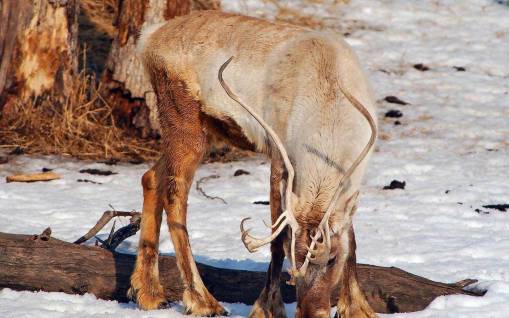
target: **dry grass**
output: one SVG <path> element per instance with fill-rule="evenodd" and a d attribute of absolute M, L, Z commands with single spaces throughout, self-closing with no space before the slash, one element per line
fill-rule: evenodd
<path fill-rule="evenodd" d="M 0 132 L 0 143 L 4 149 L 22 148 L 25 153 L 52 154 L 66 155 L 84 159 L 155 160 L 159 155 L 157 142 L 152 140 L 143 140 L 116 126 L 112 111 L 112 107 L 106 103 L 99 93 L 99 88 L 94 77 L 83 72 L 75 80 L 73 94 L 63 101 L 51 94 L 44 97 L 24 103 L 18 102 L 11 113 L 4 116 Z"/>
<path fill-rule="evenodd" d="M 277 8 L 277 13 L 275 17 L 276 21 L 282 21 L 314 29 L 323 29 L 327 27 L 326 22 L 322 17 L 306 14 L 302 8 L 293 8 L 279 0 L 264 0 L 264 1 L 273 5 Z M 302 4 L 309 6 L 334 6 L 339 5 L 346 4 L 350 2 L 350 0 L 304 0 Z"/>
<path fill-rule="evenodd" d="M 10 151 L 21 148 L 23 153 L 36 154 L 70 156 L 81 159 L 98 160 L 131 161 L 154 161 L 159 158 L 161 145 L 159 141 L 152 138 L 146 139 L 140 138 L 132 128 L 121 128 L 116 125 L 113 109 L 100 94 L 100 89 L 94 77 L 83 72 L 76 78 L 71 96 L 63 101 L 54 95 L 49 95 L 23 103 L 19 101 L 8 114 L 3 114 L 0 124 L 0 149 Z M 252 156 L 253 153 L 228 146 L 220 140 L 210 140 L 211 146 L 203 162 L 229 162 Z"/>

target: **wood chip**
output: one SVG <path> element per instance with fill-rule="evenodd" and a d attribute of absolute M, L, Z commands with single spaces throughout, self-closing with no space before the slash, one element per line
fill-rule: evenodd
<path fill-rule="evenodd" d="M 7 183 L 14 182 L 30 182 L 49 181 L 59 179 L 61 178 L 61 176 L 51 171 L 46 172 L 37 173 L 29 174 L 21 174 L 8 176 L 6 177 L 6 181 Z"/>

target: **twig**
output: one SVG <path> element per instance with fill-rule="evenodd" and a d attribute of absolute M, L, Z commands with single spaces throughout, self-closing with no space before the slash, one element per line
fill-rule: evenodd
<path fill-rule="evenodd" d="M 113 223 L 113 225 L 111 229 L 108 237 L 106 241 L 106 244 L 109 246 L 111 243 L 111 241 L 115 232 L 116 219 Z"/>
<path fill-rule="evenodd" d="M 101 247 L 105 248 L 113 252 L 118 246 L 121 243 L 126 239 L 136 234 L 140 228 L 141 222 L 141 215 L 135 215 L 131 217 L 130 224 L 121 228 L 115 232 L 113 234 L 109 239 L 108 244 L 103 244 Z"/>
<path fill-rule="evenodd" d="M 227 204 L 227 202 L 222 198 L 217 196 L 213 196 L 207 195 L 201 186 L 204 182 L 211 179 L 216 179 L 221 177 L 218 175 L 209 175 L 211 176 L 207 176 L 200 179 L 196 182 L 196 190 L 198 191 L 205 197 L 212 200 L 216 199 L 221 201 L 225 204 Z"/>
<path fill-rule="evenodd" d="M 124 217 L 132 217 L 137 216 L 141 218 L 141 212 L 131 211 L 132 212 L 120 211 L 111 210 L 109 211 L 105 211 L 102 216 L 93 228 L 84 235 L 74 242 L 74 244 L 80 244 L 90 239 L 96 235 L 109 221 L 115 217 L 123 216 Z"/>

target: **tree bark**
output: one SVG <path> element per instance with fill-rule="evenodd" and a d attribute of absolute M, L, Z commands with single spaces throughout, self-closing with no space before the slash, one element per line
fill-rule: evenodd
<path fill-rule="evenodd" d="M 0 114 L 5 115 L 13 110 L 14 103 L 18 102 L 22 103 L 49 93 L 63 101 L 72 93 L 72 79 L 77 73 L 77 32 L 79 7 L 76 0 L 6 0 L 0 2 Z"/>
<path fill-rule="evenodd" d="M 74 294 L 91 293 L 102 299 L 127 301 L 126 293 L 129 286 L 129 278 L 132 272 L 136 256 L 116 253 L 94 246 L 77 245 L 46 236 L 35 236 L 0 233 L 0 288 L 9 288 L 17 290 L 41 290 L 51 292 L 57 291 Z M 394 267 L 390 268 L 358 264 L 358 271 L 360 284 L 374 310 L 380 313 L 407 312 L 422 310 L 435 298 L 442 295 L 458 294 L 475 295 L 462 289 L 468 283 L 446 284 L 432 281 L 416 276 Z M 265 284 L 265 272 L 258 272 L 224 269 L 198 264 L 198 268 L 207 287 L 218 300 L 226 302 L 242 302 L 248 304 L 253 304 Z M 170 301 L 181 300 L 183 285 L 173 256 L 161 256 L 159 265 L 161 282 Z M 281 282 L 284 302 L 295 302 L 295 290 L 284 282 L 290 278 L 285 274 Z M 337 294 L 332 297 L 332 303 L 336 303 Z"/>
<path fill-rule="evenodd" d="M 135 52 L 138 34 L 145 26 L 163 22 L 178 16 L 184 15 L 195 9 L 219 9 L 219 0 L 138 0 L 136 1 L 120 1 L 119 17 L 117 22 L 118 33 L 114 41 L 106 64 L 106 68 L 101 78 L 103 96 L 107 97 L 108 102 L 114 107 L 116 116 L 121 124 L 125 126 L 133 126 L 140 131 L 143 138 L 158 132 L 159 127 L 156 108 L 156 100 L 149 81 Z"/>

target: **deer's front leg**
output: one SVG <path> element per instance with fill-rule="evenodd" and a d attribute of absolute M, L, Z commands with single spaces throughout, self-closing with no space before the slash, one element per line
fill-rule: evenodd
<path fill-rule="evenodd" d="M 353 226 L 351 226 L 349 230 L 344 233 L 344 235 L 348 235 L 348 255 L 341 275 L 339 297 L 337 307 L 337 313 L 336 317 L 345 318 L 375 318 L 377 316 L 367 301 L 365 296 L 359 285 L 356 268 L 356 244 Z"/>
<path fill-rule="evenodd" d="M 252 309 L 249 317 L 254 318 L 285 318 L 286 316 L 284 305 L 281 294 L 280 284 L 281 272 L 284 259 L 283 238 L 283 233 L 271 242 L 271 260 L 267 275 L 266 285 L 255 303 Z M 271 166 L 270 195 L 270 203 L 272 224 L 274 224 L 282 212 L 281 201 L 281 183 L 284 169 L 280 160 L 273 159 Z"/>
<path fill-rule="evenodd" d="M 158 177 L 160 177 L 161 159 L 154 167 L 146 172 L 142 178 L 143 193 L 144 197 L 141 224 L 141 232 L 135 268 L 131 277 L 131 287 L 127 293 L 138 305 L 140 309 L 148 310 L 160 308 L 165 306 L 166 302 L 164 291 L 159 280 L 158 257 L 158 250 L 162 210 L 162 199 L 158 191 Z"/>

